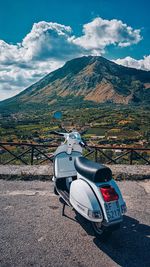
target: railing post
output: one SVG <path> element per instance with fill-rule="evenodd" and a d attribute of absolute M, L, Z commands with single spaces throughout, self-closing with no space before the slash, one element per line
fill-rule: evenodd
<path fill-rule="evenodd" d="M 95 162 L 99 161 L 98 160 L 98 151 L 96 147 L 95 148 Z"/>
<path fill-rule="evenodd" d="M 34 147 L 32 145 L 31 150 L 31 165 L 33 165 L 33 161 L 34 153 Z"/>
<path fill-rule="evenodd" d="M 130 165 L 132 165 L 133 161 L 133 150 L 131 150 L 130 157 Z"/>

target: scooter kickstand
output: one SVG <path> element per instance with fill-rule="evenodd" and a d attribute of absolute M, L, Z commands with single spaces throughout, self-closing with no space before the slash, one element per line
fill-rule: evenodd
<path fill-rule="evenodd" d="M 65 216 L 65 208 L 66 204 L 64 202 L 62 210 L 62 216 Z"/>

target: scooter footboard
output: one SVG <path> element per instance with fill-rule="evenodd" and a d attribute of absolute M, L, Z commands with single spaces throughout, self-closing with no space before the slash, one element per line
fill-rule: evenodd
<path fill-rule="evenodd" d="M 71 183 L 70 192 L 70 202 L 71 204 L 77 212 L 79 212 L 82 216 L 91 221 L 96 222 L 102 222 L 103 218 L 103 214 L 98 200 L 94 191 L 84 180 L 79 179 L 77 180 L 76 180 Z"/>

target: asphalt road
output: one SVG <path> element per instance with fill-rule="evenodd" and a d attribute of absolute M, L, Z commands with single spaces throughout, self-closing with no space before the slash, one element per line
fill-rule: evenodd
<path fill-rule="evenodd" d="M 95 238 L 89 224 L 83 218 L 76 216 L 74 212 L 68 206 L 66 209 L 66 215 L 69 217 L 61 217 L 61 210 L 62 206 L 58 197 L 53 194 L 53 187 L 52 182 L 30 182 L 12 181 L 14 182 L 0 180 L 0 267 L 21 267 L 36 266 L 47 267 L 52 266 L 77 267 L 113 267 L 117 266 L 130 267 L 150 267 L 150 185 L 150 181 L 140 182 L 118 182 L 128 206 L 128 211 L 120 230 L 114 233 L 107 243 L 103 243 Z"/>

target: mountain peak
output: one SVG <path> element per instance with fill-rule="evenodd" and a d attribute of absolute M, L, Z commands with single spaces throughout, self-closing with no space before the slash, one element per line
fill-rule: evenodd
<path fill-rule="evenodd" d="M 119 65 L 100 56 L 84 56 L 80 58 L 76 58 L 66 62 L 64 66 L 52 72 L 39 81 L 22 92 L 18 95 L 4 102 L 10 105 L 15 105 L 15 102 L 21 104 L 30 106 L 34 104 L 51 105 L 60 101 L 60 102 L 65 104 L 66 97 L 69 97 L 70 100 L 75 97 L 84 101 L 93 101 L 93 103 L 111 102 L 124 104 L 133 103 L 144 103 L 149 101 L 150 93 L 150 72 L 124 67 Z"/>

